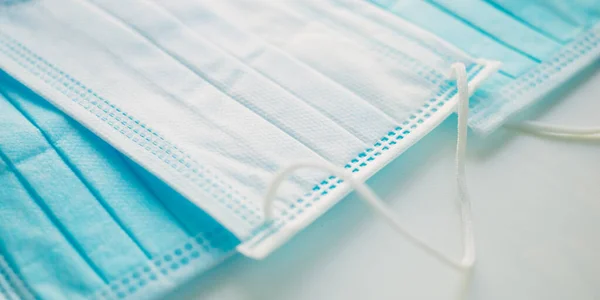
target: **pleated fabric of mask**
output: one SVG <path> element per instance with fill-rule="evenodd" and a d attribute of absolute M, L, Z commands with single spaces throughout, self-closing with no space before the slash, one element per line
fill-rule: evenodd
<path fill-rule="evenodd" d="M 481 134 L 489 133 L 507 121 L 509 117 L 533 104 L 581 70 L 597 61 L 600 56 L 600 2 L 593 0 L 578 0 L 570 1 L 552 0 L 546 1 L 532 0 L 370 0 L 381 7 L 434 33 L 470 54 L 497 60 L 503 63 L 500 72 L 487 82 L 473 98 L 469 126 Z"/>
<path fill-rule="evenodd" d="M 440 123 L 454 110 L 456 87 L 445 78 L 451 63 L 462 62 L 467 66 L 472 89 L 496 69 L 496 63 L 476 61 L 430 35 L 364 2 L 326 2 L 318 14 L 310 12 L 318 2 L 291 2 L 279 3 L 248 1 L 159 4 L 148 1 L 101 1 L 49 0 L 13 5 L 5 9 L 0 31 L 0 66 L 172 187 L 212 216 L 243 242 L 239 250 L 252 257 L 264 257 L 340 200 L 349 190 L 342 180 L 321 172 L 301 171 L 284 184 L 275 205 L 275 221 L 264 224 L 261 200 L 275 172 L 294 161 L 305 160 L 330 163 L 350 170 L 365 180 Z M 201 22 L 193 23 L 180 5 L 200 14 Z M 207 6 L 203 18 L 200 4 Z M 208 34 L 210 27 L 220 33 Z"/>
<path fill-rule="evenodd" d="M 2 184 L 0 191 L 0 282 L 0 299 L 76 299 L 142 297 L 159 296 L 193 275 L 198 274 L 231 255 L 239 241 L 210 217 L 127 159 L 97 137 L 59 112 L 47 102 L 0 71 L 0 180 Z"/>

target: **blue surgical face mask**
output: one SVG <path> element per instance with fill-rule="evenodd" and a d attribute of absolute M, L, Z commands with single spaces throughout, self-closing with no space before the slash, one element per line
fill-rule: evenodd
<path fill-rule="evenodd" d="M 238 241 L 210 217 L 91 133 L 58 111 L 43 99 L 2 72 L 0 78 L 0 180 L 3 184 L 0 193 L 0 299 L 71 299 L 145 297 L 160 295 L 184 280 L 216 264 L 232 253 Z"/>
<path fill-rule="evenodd" d="M 262 205 L 263 196 L 276 172 L 297 159 L 335 165 L 364 181 L 434 128 L 452 112 L 456 103 L 456 86 L 446 77 L 451 64 L 458 61 L 466 66 L 466 78 L 472 91 L 496 69 L 496 64 L 473 59 L 431 35 L 365 2 L 301 2 L 245 1 L 165 4 L 146 1 L 91 1 L 50 0 L 30 5 L 24 3 L 10 6 L 10 15 L 0 19 L 0 66 L 199 206 L 242 241 L 238 250 L 251 257 L 264 257 L 323 213 L 349 192 L 349 186 L 341 179 L 327 172 L 303 171 L 285 181 L 273 204 L 274 221 L 265 223 Z M 194 18 L 210 23 L 216 32 L 209 34 L 209 29 Z"/>
<path fill-rule="evenodd" d="M 499 73 L 482 87 L 473 99 L 473 107 L 469 122 L 471 128 L 480 133 L 488 133 L 504 123 L 514 114 L 531 105 L 578 72 L 598 59 L 600 52 L 600 2 L 592 0 L 563 1 L 557 0 L 545 1 L 539 0 L 494 0 L 490 1 L 472 0 L 463 1 L 445 0 L 422 1 L 418 0 L 370 0 L 383 8 L 421 27 L 434 33 L 472 55 L 501 61 L 503 65 Z"/>

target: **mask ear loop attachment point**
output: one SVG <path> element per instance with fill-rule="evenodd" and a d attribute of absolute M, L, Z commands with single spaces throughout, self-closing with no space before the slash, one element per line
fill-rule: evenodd
<path fill-rule="evenodd" d="M 472 226 L 471 207 L 467 195 L 464 164 L 466 144 L 467 121 L 469 92 L 465 64 L 459 63 L 452 66 L 450 77 L 455 78 L 457 82 L 458 98 L 459 102 L 458 107 L 459 120 L 458 125 L 458 134 L 456 156 L 456 177 L 458 190 L 463 239 L 463 257 L 459 262 L 435 249 L 405 229 L 391 208 L 380 199 L 371 188 L 362 181 L 357 180 L 352 173 L 327 162 L 317 162 L 311 161 L 294 163 L 283 169 L 275 176 L 266 193 L 263 204 L 263 209 L 265 216 L 265 222 L 270 222 L 274 217 L 273 206 L 277 190 L 286 179 L 296 171 L 300 169 L 314 169 L 326 171 L 348 183 L 355 191 L 374 211 L 380 217 L 397 232 L 416 246 L 445 264 L 457 269 L 470 272 L 475 260 L 475 247 Z"/>

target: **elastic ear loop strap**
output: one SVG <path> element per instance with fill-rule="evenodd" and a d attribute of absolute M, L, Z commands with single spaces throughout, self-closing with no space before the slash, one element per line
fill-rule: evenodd
<path fill-rule="evenodd" d="M 504 126 L 509 128 L 538 135 L 567 138 L 577 140 L 600 140 L 600 128 L 586 127 L 569 127 L 565 126 L 541 123 L 539 122 L 528 121 L 517 124 L 508 124 Z"/>
<path fill-rule="evenodd" d="M 390 207 L 383 202 L 364 182 L 356 180 L 350 172 L 329 163 L 321 162 L 297 162 L 280 171 L 270 185 L 264 200 L 265 221 L 269 221 L 273 216 L 273 203 L 279 186 L 295 171 L 301 169 L 316 169 L 326 171 L 348 182 L 358 195 L 385 221 L 395 230 L 416 246 L 449 266 L 462 270 L 470 270 L 475 260 L 475 247 L 472 226 L 471 207 L 467 192 L 465 176 L 465 153 L 467 137 L 467 125 L 469 101 L 469 93 L 466 70 L 464 64 L 458 63 L 452 65 L 450 77 L 456 79 L 458 102 L 458 128 L 456 152 L 456 179 L 458 191 L 463 241 L 463 257 L 459 262 L 435 249 L 405 229 Z"/>

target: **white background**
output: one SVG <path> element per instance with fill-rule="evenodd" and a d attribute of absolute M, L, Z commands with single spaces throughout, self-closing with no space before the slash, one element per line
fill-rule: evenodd
<path fill-rule="evenodd" d="M 466 299 L 506 299 L 600 299 L 600 142 L 581 142 L 542 138 L 502 129 L 485 139 L 470 134 L 468 143 L 467 178 L 473 208 L 478 259 Z M 238 255 L 180 288 L 168 299 L 459 299 L 464 275 L 444 265 L 413 246 L 379 220 L 356 195 L 351 195 L 284 246 L 263 261 L 256 261 Z M 436 247 L 458 258 L 461 253 L 460 230 L 455 197 L 454 158 L 457 119 L 453 116 L 368 182 L 394 209 L 407 227 Z M 526 116 L 537 120 L 566 125 L 600 126 L 600 63 L 592 67 L 536 109 L 530 110 Z"/>

